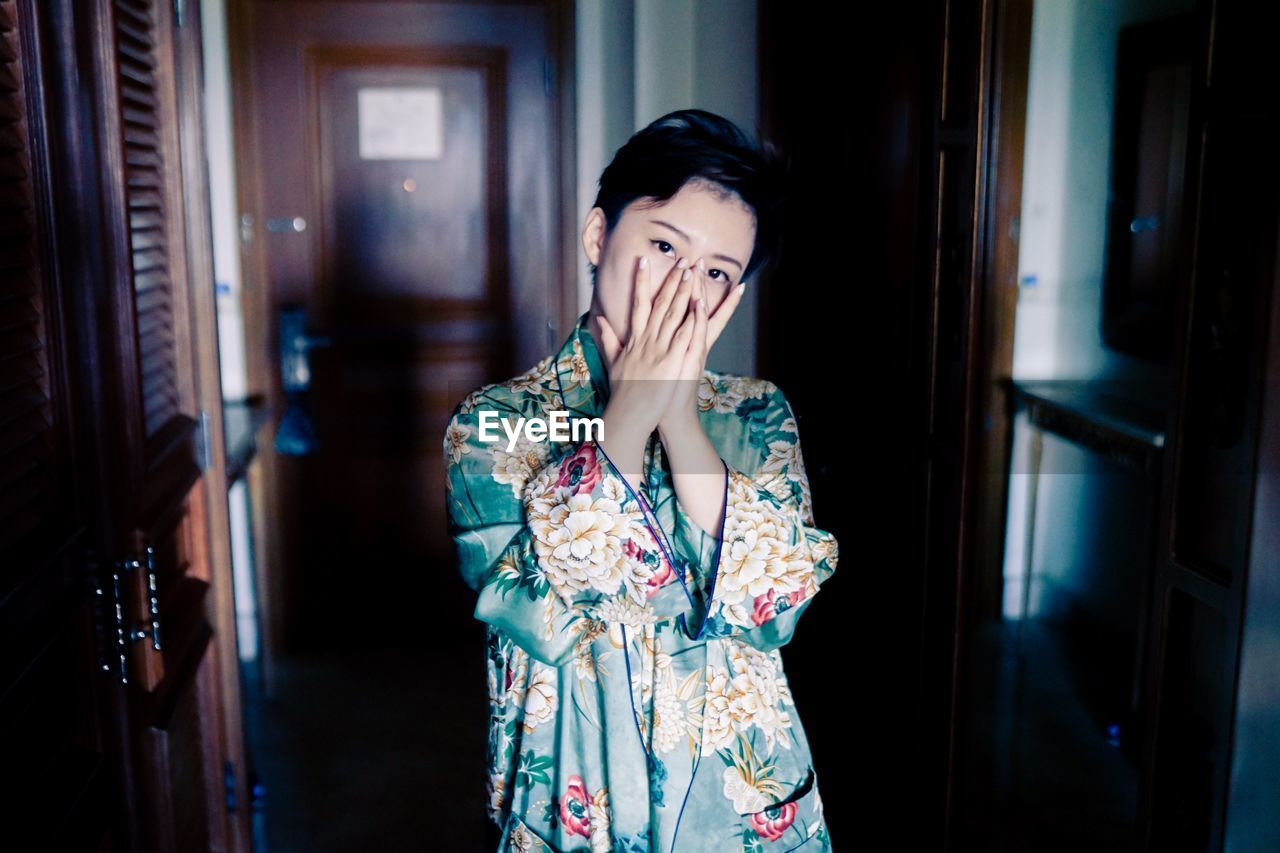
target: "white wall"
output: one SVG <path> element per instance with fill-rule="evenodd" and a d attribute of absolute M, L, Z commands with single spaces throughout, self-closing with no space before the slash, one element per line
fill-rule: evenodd
<path fill-rule="evenodd" d="M 206 148 L 209 168 L 214 257 L 223 391 L 224 397 L 230 400 L 242 399 L 247 392 L 242 319 L 240 311 L 241 277 L 239 263 L 239 245 L 238 214 L 235 202 L 235 170 L 232 152 L 232 134 L 229 69 L 226 36 L 225 0 L 203 0 L 201 5 L 204 51 Z"/>
<path fill-rule="evenodd" d="M 1118 35 L 1124 25 L 1190 11 L 1192 0 L 1041 0 L 1034 8 L 1028 89 L 1019 262 L 1019 287 L 1012 376 L 1021 379 L 1105 379 L 1131 383 L 1134 392 L 1166 382 L 1168 372 L 1157 365 L 1106 349 L 1101 340 L 1102 290 Z M 1105 623 L 1125 620 L 1114 604 L 1130 595 L 1127 584 L 1148 554 L 1134 544 L 1148 511 L 1142 482 L 1051 436 L 1045 439 L 1038 499 L 1031 614 L 1043 613 L 1053 594 L 1085 607 Z M 1023 571 L 1028 439 L 1024 417 L 1015 422 L 1004 574 L 1006 616 L 1017 616 Z"/>
<path fill-rule="evenodd" d="M 1019 378 L 1099 377 L 1127 379 L 1151 378 L 1160 373 L 1147 362 L 1103 348 L 1100 327 L 1107 202 L 1118 35 L 1123 26 L 1191 10 L 1192 0 L 1055 0 L 1035 3 L 1029 77 L 1020 232 L 1019 287 L 1013 375 Z"/>
<path fill-rule="evenodd" d="M 667 112 L 692 106 L 718 113 L 737 123 L 753 138 L 758 136 L 758 67 L 756 0 L 577 0 L 578 228 L 583 224 L 595 198 L 599 176 L 616 151 L 635 132 Z M 749 281 L 743 300 L 707 360 L 713 369 L 752 375 L 756 368 L 757 291 Z M 578 241 L 579 313 L 586 311 L 590 301 L 590 276 Z"/>
<path fill-rule="evenodd" d="M 202 0 L 201 11 L 203 43 L 206 144 L 209 171 L 219 347 L 223 394 L 226 400 L 242 400 L 247 394 L 244 329 L 240 306 L 241 276 L 239 262 L 238 213 L 235 202 L 235 182 L 228 54 L 226 40 L 225 0 Z M 250 531 L 250 507 L 248 491 L 242 481 L 231 486 L 228 496 L 239 655 L 245 660 L 254 660 L 258 655 L 257 608 Z"/>

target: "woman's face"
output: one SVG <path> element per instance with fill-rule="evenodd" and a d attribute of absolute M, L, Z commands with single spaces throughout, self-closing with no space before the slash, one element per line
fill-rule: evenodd
<path fill-rule="evenodd" d="M 654 294 L 678 259 L 687 257 L 691 267 L 702 257 L 706 265 L 707 314 L 712 315 L 740 280 L 755 243 L 755 215 L 738 196 L 700 181 L 690 181 L 661 206 L 644 207 L 651 199 L 638 199 L 626 207 L 612 232 L 605 234 L 605 215 L 598 206 L 589 213 L 583 232 L 583 243 L 589 260 L 597 267 L 592 311 L 603 314 L 624 345 L 629 340 L 631 305 L 637 263 L 641 256 L 649 258 L 649 277 Z"/>

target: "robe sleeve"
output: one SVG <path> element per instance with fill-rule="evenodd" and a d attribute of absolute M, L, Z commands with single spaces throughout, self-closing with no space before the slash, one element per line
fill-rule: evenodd
<path fill-rule="evenodd" d="M 648 526 L 639 499 L 593 438 L 575 442 L 525 442 L 508 451 L 505 442 L 480 441 L 478 414 L 458 408 L 451 419 L 445 441 L 449 532 L 462 578 L 478 595 L 474 616 L 506 633 L 532 656 L 550 666 L 559 666 L 574 658 L 578 643 L 615 620 L 637 626 L 686 613 L 689 605 L 684 585 Z"/>
<path fill-rule="evenodd" d="M 698 567 L 700 576 L 712 578 L 706 617 L 699 633 L 703 638 L 735 637 L 760 650 L 769 652 L 791 641 L 798 621 L 824 582 L 835 572 L 839 548 L 835 535 L 815 525 L 794 412 L 781 391 L 772 385 L 765 414 L 757 417 L 755 443 L 760 449 L 759 458 L 748 471 L 726 462 L 725 510 L 717 536 L 699 527 L 675 499 L 673 546 L 678 560 L 688 560 Z"/>

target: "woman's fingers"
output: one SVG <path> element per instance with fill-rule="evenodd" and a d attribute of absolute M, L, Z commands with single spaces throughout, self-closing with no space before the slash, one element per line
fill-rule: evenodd
<path fill-rule="evenodd" d="M 686 310 L 684 318 L 675 332 L 671 341 L 671 352 L 676 355 L 682 360 L 685 356 L 687 350 L 692 346 L 696 346 L 695 333 L 698 322 L 696 311 Z"/>
<path fill-rule="evenodd" d="M 678 348 L 681 353 L 686 349 L 701 346 L 699 335 L 701 329 L 700 310 L 699 303 L 703 299 L 705 270 L 704 263 L 700 259 L 698 264 L 690 269 L 691 276 L 682 282 L 683 292 L 684 317 L 676 334 L 678 338 L 683 335 L 686 345 Z M 682 301 L 678 297 L 677 305 Z"/>
<path fill-rule="evenodd" d="M 671 346 L 674 336 L 686 318 L 689 313 L 689 295 L 693 286 L 693 268 L 685 268 L 682 273 L 679 283 L 671 300 L 666 306 L 656 342 L 661 346 Z"/>
<path fill-rule="evenodd" d="M 698 289 L 691 313 L 695 316 L 695 325 L 690 348 L 696 355 L 696 371 L 692 378 L 696 380 L 700 377 L 709 352 L 710 344 L 708 337 L 709 320 L 706 308 L 706 276 L 704 268 L 699 277 Z"/>
<path fill-rule="evenodd" d="M 695 340 L 701 349 L 704 359 L 709 349 L 710 343 L 708 336 L 709 326 L 709 317 L 707 313 L 706 296 L 706 276 L 704 270 L 699 279 L 698 298 L 695 308 L 697 319 L 697 328 L 695 332 Z"/>
<path fill-rule="evenodd" d="M 677 263 L 668 273 L 652 300 L 652 311 L 649 317 L 657 321 L 650 323 L 648 330 L 650 340 L 654 341 L 669 340 L 669 335 L 664 340 L 661 336 L 662 321 L 668 308 L 674 297 L 680 283 L 682 274 L 688 266 L 688 258 L 681 258 Z"/>

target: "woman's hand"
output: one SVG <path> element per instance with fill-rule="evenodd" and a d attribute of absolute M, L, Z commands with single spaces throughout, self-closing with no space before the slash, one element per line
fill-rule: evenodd
<path fill-rule="evenodd" d="M 665 432 L 677 427 L 699 423 L 696 414 L 697 393 L 709 352 L 738 305 L 745 287 L 741 284 L 733 288 L 711 315 L 707 315 L 709 308 L 706 303 L 706 270 L 705 259 L 699 257 L 695 269 L 695 289 L 690 301 L 690 310 L 698 319 L 693 338 L 683 360 L 676 389 L 658 423 L 659 428 Z"/>
<path fill-rule="evenodd" d="M 601 445 L 614 464 L 631 481 L 633 474 L 637 482 L 642 468 L 644 446 L 670 404 L 686 366 L 684 362 L 696 333 L 705 338 L 705 319 L 700 321 L 697 313 L 688 310 L 695 280 L 686 258 L 682 259 L 667 274 L 656 294 L 652 293 L 647 257 L 637 263 L 632 296 L 630 333 L 624 345 L 603 314 L 598 315 L 603 353 L 608 362 L 610 397 L 602 416 L 605 425 Z"/>
<path fill-rule="evenodd" d="M 700 258 L 697 265 L 697 286 L 690 310 L 699 316 L 700 323 L 684 359 L 678 386 L 659 422 L 658 429 L 663 448 L 670 462 L 677 503 L 699 528 L 712 536 L 719 536 L 725 511 L 726 465 L 703 428 L 697 409 L 698 392 L 710 348 L 723 330 L 741 298 L 743 287 L 739 285 L 726 295 L 711 317 L 707 317 L 705 262 Z"/>

